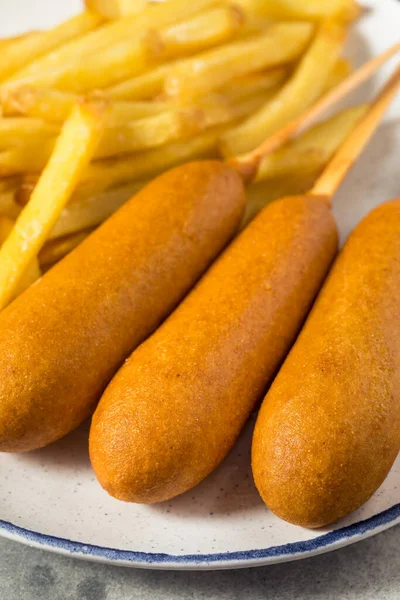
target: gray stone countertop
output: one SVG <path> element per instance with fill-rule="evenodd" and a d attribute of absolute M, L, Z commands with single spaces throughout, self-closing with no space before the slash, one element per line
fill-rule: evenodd
<path fill-rule="evenodd" d="M 0 538 L 0 600 L 243 600 L 400 600 L 400 527 L 398 526 L 365 541 L 331 553 L 296 562 L 259 568 L 231 571 L 193 572 L 155 571 L 115 567 L 68 558 L 28 547 Z"/>

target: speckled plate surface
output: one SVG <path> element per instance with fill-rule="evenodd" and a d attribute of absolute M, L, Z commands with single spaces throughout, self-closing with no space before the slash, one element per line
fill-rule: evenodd
<path fill-rule="evenodd" d="M 77 557 L 130 566 L 171 569 L 213 569 L 246 567 L 297 559 L 336 549 L 375 534 L 400 522 L 400 458 L 396 463 L 384 484 L 362 508 L 331 528 L 315 531 L 294 527 L 277 519 L 263 505 L 254 487 L 249 464 L 249 454 L 253 417 L 236 446 L 220 468 L 195 489 L 170 502 L 152 506 L 129 505 L 112 499 L 98 485 L 90 466 L 87 449 L 87 424 L 64 439 L 42 450 L 23 455 L 0 455 L 0 534 L 15 540 Z M 400 154 L 400 97 L 393 105 L 384 123 L 336 198 L 334 211 L 339 223 L 343 240 L 366 212 L 381 202 L 400 195 L 400 179 L 398 173 L 398 158 Z M 400 4 L 393 0 L 364 0 L 364 4 L 371 9 L 357 25 L 348 44 L 348 54 L 356 64 L 383 50 L 400 38 Z M 80 9 L 79 1 L 45 0 L 0 0 L 0 34 L 10 34 L 51 25 Z M 369 98 L 383 80 L 386 70 L 359 92 L 353 102 Z"/>

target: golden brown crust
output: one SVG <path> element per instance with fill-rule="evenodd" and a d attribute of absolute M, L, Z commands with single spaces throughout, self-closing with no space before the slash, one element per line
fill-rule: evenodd
<path fill-rule="evenodd" d="M 264 400 L 255 428 L 252 452 L 253 473 L 258 490 L 269 508 L 280 517 L 292 523 L 309 527 L 319 527 L 333 522 L 362 505 L 383 482 L 400 448 L 400 223 L 400 200 L 382 205 L 365 218 L 351 235 L 331 273 L 298 339 Z"/>
<path fill-rule="evenodd" d="M 45 445 L 63 436 L 75 427 L 92 412 L 101 393 L 126 356 L 157 327 L 195 282 L 232 236 L 240 221 L 245 202 L 243 184 L 235 171 L 217 161 L 203 161 L 173 169 L 155 180 L 133 198 L 75 250 L 0 314 L 0 357 L 2 368 L 0 383 L 0 451 L 26 451 Z"/>
<path fill-rule="evenodd" d="M 214 469 L 226 455 L 292 342 L 336 252 L 337 236 L 334 221 L 327 207 L 313 198 L 295 197 L 274 203 L 265 209 L 229 247 L 164 324 L 134 352 L 112 381 L 103 396 L 93 418 L 90 436 L 90 453 L 93 466 L 101 485 L 112 495 L 122 500 L 147 503 L 162 501 L 182 493 L 195 485 Z"/>

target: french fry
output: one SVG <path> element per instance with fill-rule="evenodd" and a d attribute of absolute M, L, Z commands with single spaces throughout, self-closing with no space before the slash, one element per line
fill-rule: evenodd
<path fill-rule="evenodd" d="M 320 97 L 324 96 L 326 93 L 335 88 L 351 73 L 352 67 L 351 63 L 347 59 L 343 58 L 339 58 L 335 64 L 331 72 L 329 73 L 328 78 L 321 92 Z"/>
<path fill-rule="evenodd" d="M 360 8 L 355 0 L 303 0 L 300 2 L 297 0 L 237 0 L 237 4 L 244 10 L 261 17 L 282 20 L 292 19 L 303 20 L 321 20 L 332 17 L 344 21 L 351 21 L 357 19 L 360 13 Z"/>
<path fill-rule="evenodd" d="M 367 111 L 368 105 L 362 105 L 339 112 L 329 119 L 315 126 L 293 141 L 288 143 L 284 147 L 265 157 L 261 163 L 255 181 L 259 181 L 303 173 L 310 173 L 319 174 Z"/>
<path fill-rule="evenodd" d="M 136 77 L 133 77 L 104 90 L 106 96 L 114 100 L 141 100 L 153 98 L 162 91 L 165 77 L 175 63 L 167 63 L 154 68 L 148 72 Z"/>
<path fill-rule="evenodd" d="M 57 134 L 58 128 L 51 125 L 40 119 L 15 117 L 9 117 L 0 119 L 0 149 L 8 148 L 11 146 L 16 146 L 29 143 L 30 142 L 50 138 Z"/>
<path fill-rule="evenodd" d="M 152 32 L 144 35 L 137 35 L 135 40 L 130 39 L 118 42 L 91 57 L 90 61 L 79 60 L 74 63 L 65 63 L 61 68 L 37 73 L 20 81 L 25 85 L 41 87 L 53 87 L 60 90 L 81 93 L 108 86 L 115 82 L 135 74 L 139 74 L 149 68 L 161 51 L 161 43 L 156 33 Z"/>
<path fill-rule="evenodd" d="M 234 5 L 228 5 L 209 10 L 199 14 L 189 20 L 173 25 L 161 33 L 161 40 L 167 56 L 174 57 L 193 53 L 220 44 L 229 40 L 236 34 L 244 22 L 244 16 L 242 11 Z"/>
<path fill-rule="evenodd" d="M 303 112 L 319 98 L 328 80 L 329 74 L 333 69 L 343 45 L 346 33 L 346 28 L 332 21 L 328 21 L 321 25 L 315 39 L 300 63 L 294 74 L 275 97 L 245 122 L 229 130 L 221 137 L 221 150 L 225 156 L 239 155 L 245 153 L 258 146 L 264 139 L 278 130 L 286 123 Z"/>
<path fill-rule="evenodd" d="M 41 273 L 38 261 L 35 257 L 23 273 L 12 298 L 14 298 L 24 291 L 40 277 Z M 12 230 L 15 222 L 12 219 L 5 216 L 0 216 L 0 248 Z"/>
<path fill-rule="evenodd" d="M 80 98 L 75 94 L 49 89 L 40 89 L 25 86 L 9 89 L 4 92 L 2 102 L 4 115 L 21 114 L 42 119 L 48 122 L 61 123 L 67 118 L 74 104 Z M 162 102 L 132 102 L 123 101 L 110 104 L 107 122 L 114 124 L 123 123 L 127 121 L 139 119 L 149 116 L 159 114 L 168 110 L 167 104 Z"/>
<path fill-rule="evenodd" d="M 168 97 L 186 103 L 192 101 L 197 97 L 203 95 L 216 89 L 238 77 L 251 73 L 287 63 L 297 58 L 304 50 L 312 35 L 313 27 L 308 23 L 284 23 L 280 24 L 272 24 L 264 34 L 253 38 L 236 41 L 221 47 L 211 50 L 189 60 L 178 66 L 165 77 L 165 91 Z"/>
<path fill-rule="evenodd" d="M 95 193 L 111 187 L 121 185 L 133 180 L 142 180 L 159 173 L 167 169 L 197 158 L 216 156 L 215 148 L 221 130 L 217 128 L 208 131 L 201 135 L 185 141 L 173 143 L 154 149 L 121 157 L 96 161 L 89 165 L 82 178 L 82 187 L 91 193 Z"/>
<path fill-rule="evenodd" d="M 14 115 L 24 115 L 42 119 L 48 122 L 62 123 L 66 119 L 75 103 L 78 99 L 78 96 L 74 94 L 51 89 L 28 87 L 30 86 L 20 86 L 16 87 L 6 88 L 0 93 L 3 114 L 7 116 Z"/>
<path fill-rule="evenodd" d="M 62 23 L 58 26 L 47 31 L 39 32 L 16 40 L 2 49 L 2 54 L 0 66 L 0 80 L 4 80 L 12 74 L 29 63 L 37 57 L 46 53 L 75 37 L 79 36 L 97 27 L 102 21 L 102 17 L 92 13 L 84 12 Z"/>
<path fill-rule="evenodd" d="M 46 270 L 54 264 L 63 258 L 79 245 L 94 229 L 86 229 L 69 235 L 46 242 L 40 251 L 38 257 L 40 266 Z"/>
<path fill-rule="evenodd" d="M 28 203 L 20 213 L 12 230 L 0 250 L 0 309 L 5 307 L 15 294 L 23 274 L 37 254 L 53 227 L 81 177 L 82 173 L 92 158 L 100 137 L 105 116 L 104 104 L 76 104 L 57 139 L 53 153 L 34 190 Z"/>
<path fill-rule="evenodd" d="M 216 93 L 221 94 L 227 101 L 232 102 L 241 100 L 253 95 L 262 93 L 282 84 L 287 75 L 287 69 L 283 67 L 277 67 L 261 73 L 256 73 L 237 78 L 226 85 L 216 89 Z"/>
<path fill-rule="evenodd" d="M 143 187 L 144 182 L 135 182 L 122 187 L 107 191 L 101 194 L 86 197 L 79 200 L 69 202 L 62 210 L 56 223 L 48 237 L 49 240 L 70 234 L 75 233 L 88 228 L 92 228 L 100 224 L 119 208 L 137 192 Z"/>
<path fill-rule="evenodd" d="M 86 9 L 97 13 L 108 19 L 119 19 L 122 17 L 130 15 L 137 15 L 145 9 L 147 5 L 147 0 L 85 0 Z"/>
<path fill-rule="evenodd" d="M 38 142 L 37 140 L 30 143 L 15 147 L 8 150 L 0 151 L 0 177 L 8 177 L 25 173 L 38 173 L 43 169 L 53 150 L 55 142 L 55 138 L 48 138 Z"/>
<path fill-rule="evenodd" d="M 103 51 L 112 50 L 111 56 L 115 58 L 114 47 L 117 41 L 124 46 L 124 42 L 131 44 L 147 31 L 163 28 L 188 18 L 197 13 L 214 5 L 217 0 L 193 0 L 189 2 L 185 0 L 168 0 L 168 4 L 164 3 L 156 4 L 149 3 L 145 11 L 137 15 L 133 15 L 118 19 L 102 26 L 98 29 L 66 44 L 60 48 L 33 62 L 13 75 L 8 81 L 41 87 L 51 86 L 56 81 L 72 67 L 80 64 L 84 56 L 96 57 Z M 127 52 L 126 46 L 122 49 Z M 55 74 L 52 80 L 51 73 Z M 47 73 L 47 79 L 43 75 Z"/>

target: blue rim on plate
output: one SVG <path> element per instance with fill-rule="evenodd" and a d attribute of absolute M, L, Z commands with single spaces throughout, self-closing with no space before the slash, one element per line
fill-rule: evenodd
<path fill-rule="evenodd" d="M 175 564 L 177 568 L 206 567 L 211 564 L 215 567 L 219 563 L 229 568 L 229 563 L 234 562 L 238 565 L 245 567 L 293 559 L 298 555 L 309 555 L 321 553 L 333 545 L 340 546 L 340 542 L 349 540 L 367 534 L 372 535 L 394 524 L 395 521 L 400 519 L 400 503 L 367 519 L 322 535 L 310 540 L 285 544 L 268 548 L 220 553 L 175 555 L 164 553 L 151 553 L 116 549 L 78 542 L 32 531 L 0 519 L 0 533 L 6 537 L 57 552 L 87 559 L 118 562 L 122 564 L 141 567 L 150 566 L 154 568 Z"/>

